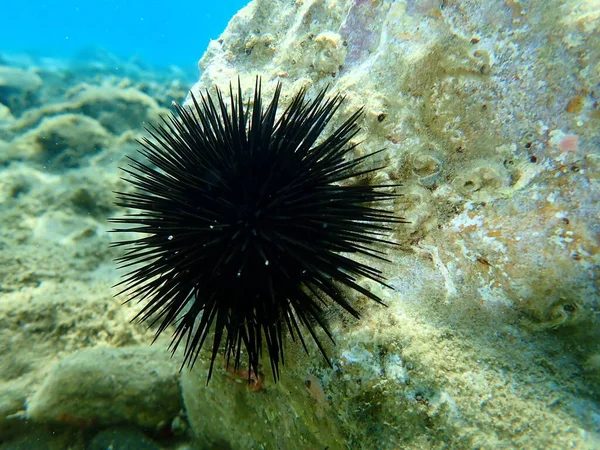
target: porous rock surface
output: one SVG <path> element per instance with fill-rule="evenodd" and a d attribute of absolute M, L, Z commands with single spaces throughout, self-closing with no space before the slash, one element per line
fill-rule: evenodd
<path fill-rule="evenodd" d="M 191 423 L 201 441 L 230 448 L 379 448 L 596 448 L 600 445 L 598 288 L 600 171 L 598 87 L 600 68 L 596 55 L 600 44 L 600 6 L 597 1 L 563 1 L 405 0 L 255 0 L 238 13 L 198 63 L 202 74 L 192 93 L 217 85 L 224 89 L 239 76 L 247 96 L 259 74 L 267 98 L 278 81 L 283 83 L 282 104 L 301 87 L 308 86 L 310 94 L 326 86 L 347 96 L 335 126 L 349 113 L 364 105 L 360 154 L 383 148 L 386 167 L 368 181 L 404 183 L 394 209 L 412 223 L 398 226 L 392 237 L 401 247 L 387 253 L 393 263 L 381 266 L 395 291 L 364 283 L 386 301 L 387 309 L 347 292 L 363 313 L 361 322 L 333 312 L 329 322 L 337 345 L 327 347 L 335 368 L 329 369 L 313 346 L 309 357 L 291 342 L 280 384 L 275 385 L 267 368 L 251 386 L 243 382 L 244 372 L 218 368 L 207 388 L 205 362 L 183 376 L 184 398 Z"/>

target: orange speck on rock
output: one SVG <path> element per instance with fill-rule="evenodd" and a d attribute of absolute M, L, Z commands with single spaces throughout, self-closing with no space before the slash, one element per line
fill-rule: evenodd
<path fill-rule="evenodd" d="M 560 141 L 558 145 L 559 149 L 564 152 L 576 152 L 578 149 L 578 136 L 576 135 L 565 135 Z"/>
<path fill-rule="evenodd" d="M 324 418 L 326 411 L 329 407 L 329 404 L 320 380 L 314 375 L 309 375 L 305 380 L 305 387 L 309 395 L 315 402 L 315 413 L 318 418 Z"/>
<path fill-rule="evenodd" d="M 578 95 L 574 97 L 568 102 L 566 109 L 567 112 L 572 113 L 580 113 L 583 107 L 583 96 L 579 95 Z"/>
<path fill-rule="evenodd" d="M 255 374 L 255 372 L 251 370 L 241 369 L 237 369 L 237 370 L 232 367 L 226 367 L 226 373 L 230 381 L 235 382 L 245 382 L 249 391 L 255 392 L 263 390 L 264 386 L 263 382 L 263 378 L 261 374 Z"/>
<path fill-rule="evenodd" d="M 320 380 L 314 375 L 309 375 L 305 381 L 305 386 L 307 390 L 311 397 L 319 403 L 327 404 L 327 400 L 324 392 L 322 388 Z"/>

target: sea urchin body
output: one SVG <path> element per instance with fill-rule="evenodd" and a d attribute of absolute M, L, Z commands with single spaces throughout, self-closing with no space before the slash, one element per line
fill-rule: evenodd
<path fill-rule="evenodd" d="M 203 345 L 212 338 L 209 377 L 222 344 L 227 362 L 239 366 L 242 357 L 254 373 L 258 373 L 261 350 L 265 345 L 275 379 L 279 376 L 279 364 L 284 362 L 284 337 L 298 338 L 306 349 L 302 331 L 308 331 L 327 360 L 316 331 L 319 327 L 331 338 L 322 310 L 333 302 L 358 318 L 358 313 L 338 289 L 342 284 L 381 304 L 381 299 L 357 283 L 359 276 L 386 285 L 380 271 L 344 255 L 357 254 L 384 259 L 373 243 L 389 243 L 380 235 L 402 219 L 374 205 L 394 197 L 387 186 L 353 185 L 347 181 L 381 168 L 362 169 L 361 164 L 374 153 L 354 159 L 346 158 L 358 144 L 349 144 L 358 131 L 359 110 L 323 140 L 318 138 L 344 98 L 338 95 L 328 98 L 324 89 L 311 101 L 302 89 L 281 114 L 277 110 L 282 85 L 277 84 L 271 101 L 264 109 L 260 82 L 257 78 L 252 106 L 244 104 L 239 82 L 236 95 L 231 87 L 227 101 L 219 90 L 192 98 L 191 108 L 176 106 L 177 114 L 148 130 L 153 139 L 143 138 L 140 153 L 146 161 L 130 158 L 126 180 L 135 187 L 134 192 L 118 192 L 118 205 L 136 211 L 113 221 L 124 226 L 113 231 L 143 233 L 143 237 L 114 243 L 128 248 L 118 263 L 129 271 L 119 285 L 129 298 L 145 302 L 137 319 L 158 324 L 157 336 L 174 323 L 173 350 L 184 343 L 184 364 L 193 366 Z"/>

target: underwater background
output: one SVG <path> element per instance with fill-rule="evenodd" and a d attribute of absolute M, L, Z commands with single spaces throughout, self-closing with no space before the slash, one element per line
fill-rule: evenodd
<path fill-rule="evenodd" d="M 21 53 L 32 57 L 63 58 L 89 58 L 93 51 L 104 52 L 122 60 L 136 59 L 143 63 L 161 67 L 178 66 L 187 71 L 195 73 L 197 61 L 208 44 L 209 39 L 216 39 L 223 31 L 229 20 L 248 1 L 240 0 L 225 0 L 213 3 L 202 1 L 154 2 L 134 0 L 126 2 L 117 0 L 98 2 L 84 2 L 72 0 L 33 0 L 25 2 L 8 2 L 2 6 L 3 25 L 0 29 L 1 53 Z"/>
<path fill-rule="evenodd" d="M 600 0 L 270 0 L 208 2 L 66 1 L 10 2 L 2 5 L 0 35 L 0 450 L 240 449 L 598 449 L 600 444 Z M 276 384 L 267 363 L 254 374 L 247 367 L 227 368 L 220 353 L 209 386 L 205 381 L 211 359 L 203 352 L 193 370 L 181 370 L 182 352 L 169 353 L 170 328 L 153 343 L 156 328 L 134 320 L 141 307 L 112 287 L 124 277 L 114 260 L 124 255 L 107 219 L 133 212 L 116 204 L 115 192 L 132 192 L 121 168 L 137 154 L 148 127 L 173 113 L 173 102 L 190 106 L 190 95 L 240 81 L 244 98 L 249 99 L 259 75 L 265 99 L 269 100 L 280 81 L 282 108 L 303 88 L 311 99 L 325 87 L 346 97 L 328 131 L 362 107 L 354 158 L 382 149 L 359 185 L 401 184 L 391 210 L 408 223 L 394 224 L 387 237 L 395 248 L 383 250 L 388 263 L 357 255 L 357 261 L 380 269 L 391 289 L 359 277 L 356 284 L 383 300 L 385 307 L 348 288 L 340 290 L 361 315 L 360 321 L 333 307 L 326 315 L 335 345 L 320 335 L 332 363 L 329 367 L 312 341 L 304 347 L 285 336 L 286 359 Z"/>

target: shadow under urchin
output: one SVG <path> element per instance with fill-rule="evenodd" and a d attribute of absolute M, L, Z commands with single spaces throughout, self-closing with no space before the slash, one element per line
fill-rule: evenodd
<path fill-rule="evenodd" d="M 282 84 L 277 84 L 271 101 L 264 109 L 260 78 L 256 81 L 253 103 L 244 103 L 239 79 L 236 95 L 230 85 L 228 99 L 219 91 L 191 96 L 191 107 L 175 106 L 177 113 L 147 130 L 151 136 L 140 141 L 142 161 L 131 157 L 125 170 L 134 192 L 117 192 L 117 205 L 135 211 L 111 222 L 124 225 L 112 231 L 143 234 L 140 238 L 117 241 L 113 245 L 127 247 L 123 256 L 117 259 L 120 267 L 129 270 L 118 285 L 130 300 L 146 302 L 136 319 L 158 325 L 156 338 L 172 324 L 176 325 L 170 349 L 184 345 L 184 365 L 193 366 L 204 344 L 211 346 L 207 383 L 222 344 L 227 366 L 233 363 L 235 370 L 245 358 L 250 371 L 258 375 L 261 350 L 266 347 L 275 381 L 279 376 L 279 365 L 284 363 L 284 335 L 300 340 L 306 351 L 304 332 L 308 332 L 327 361 L 332 366 L 315 331 L 319 328 L 332 340 L 323 312 L 334 302 L 358 319 L 359 315 L 338 288 L 342 284 L 381 304 L 381 299 L 356 282 L 362 276 L 388 287 L 380 271 L 345 255 L 358 254 L 385 261 L 383 253 L 373 247 L 375 243 L 392 244 L 381 236 L 391 230 L 389 224 L 405 222 L 389 211 L 374 206 L 397 196 L 389 190 L 396 185 L 353 185 L 347 181 L 383 168 L 362 168 L 362 164 L 381 150 L 353 159 L 346 158 L 358 144 L 349 142 L 359 131 L 357 122 L 363 110 L 358 110 L 324 139 L 319 137 L 343 100 L 341 95 L 326 97 L 326 88 L 308 101 L 305 88 L 299 91 L 282 113 L 277 113 Z"/>

